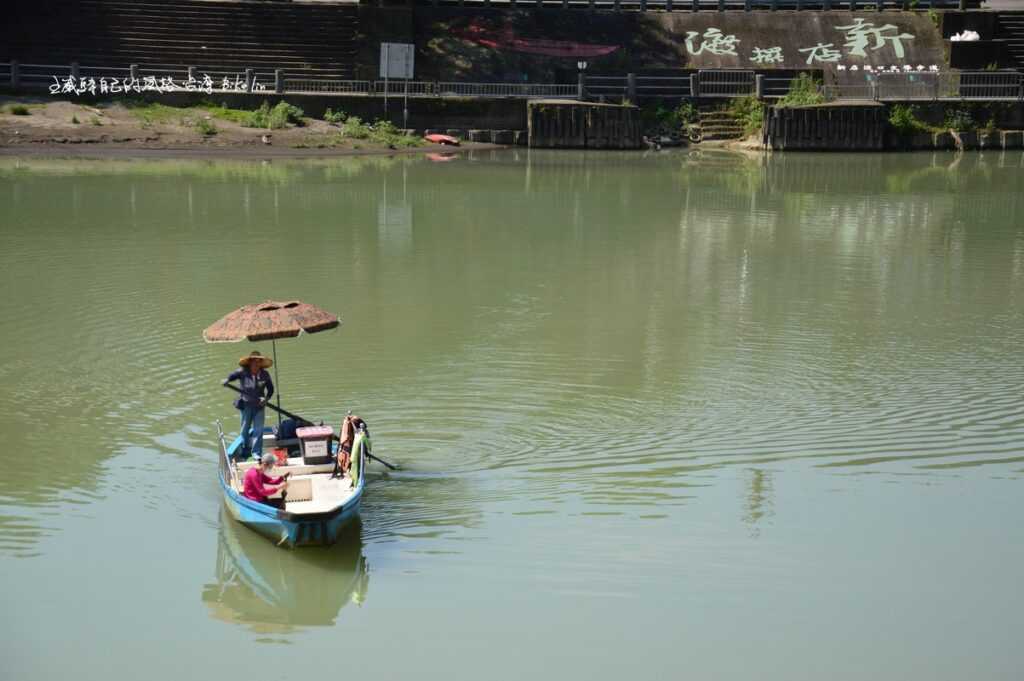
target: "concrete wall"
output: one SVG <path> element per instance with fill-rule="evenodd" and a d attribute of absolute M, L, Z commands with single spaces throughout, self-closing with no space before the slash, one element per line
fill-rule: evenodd
<path fill-rule="evenodd" d="M 521 82 L 573 82 L 580 58 L 589 62 L 588 73 L 617 73 L 706 68 L 781 69 L 834 68 L 838 66 L 944 65 L 945 48 L 940 31 L 926 13 L 858 11 L 804 12 L 623 12 L 540 9 L 502 10 L 414 7 L 413 28 L 417 50 L 418 77 Z M 858 20 L 874 28 L 895 27 L 884 31 L 883 36 L 912 35 L 897 42 L 887 38 L 879 48 L 871 34 L 861 57 L 849 39 L 850 29 Z M 808 50 L 820 44 L 838 52 L 838 61 L 818 61 Z M 774 48 L 775 61 L 765 61 L 763 51 Z M 717 30 L 723 40 L 711 39 Z"/>

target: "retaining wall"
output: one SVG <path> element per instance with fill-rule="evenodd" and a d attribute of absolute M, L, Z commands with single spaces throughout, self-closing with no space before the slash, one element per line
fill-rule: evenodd
<path fill-rule="evenodd" d="M 776 150 L 845 150 L 866 151 L 883 150 L 888 117 L 886 106 L 876 103 L 866 103 L 790 108 L 772 108 L 767 111 L 762 134 L 765 147 Z"/>
<path fill-rule="evenodd" d="M 620 149 L 640 149 L 642 142 L 639 107 L 588 103 L 563 100 L 532 100 L 527 106 L 529 143 L 530 148 Z"/>

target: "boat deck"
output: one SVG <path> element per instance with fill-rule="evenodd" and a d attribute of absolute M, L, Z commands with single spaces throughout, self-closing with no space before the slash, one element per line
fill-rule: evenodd
<path fill-rule="evenodd" d="M 350 477 L 332 478 L 333 464 L 313 465 L 306 465 L 301 458 L 290 458 L 287 465 L 278 466 L 274 470 L 274 478 L 291 472 L 288 483 L 285 510 L 295 514 L 313 514 L 329 512 L 341 506 L 354 496 L 356 491 Z M 252 462 L 242 462 L 237 465 L 237 476 L 233 483 L 234 489 L 240 493 L 245 472 L 256 464 Z"/>

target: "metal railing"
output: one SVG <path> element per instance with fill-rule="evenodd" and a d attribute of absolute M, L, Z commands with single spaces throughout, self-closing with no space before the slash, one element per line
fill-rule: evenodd
<path fill-rule="evenodd" d="M 700 70 L 698 74 L 699 84 L 699 92 L 701 96 L 720 97 L 743 97 L 756 94 L 756 85 L 755 72 L 751 70 Z"/>
<path fill-rule="evenodd" d="M 580 83 L 551 84 L 539 83 L 491 83 L 446 81 L 360 80 L 323 79 L 286 76 L 283 71 L 203 71 L 178 65 L 119 68 L 72 65 L 0 63 L 0 85 L 48 90 L 55 94 L 103 94 L 109 91 L 96 83 L 117 78 L 122 86 L 108 92 L 182 91 L 186 82 L 203 84 L 188 91 L 227 92 L 253 92 L 261 94 L 322 94 L 408 97 L 533 98 L 579 99 Z M 1016 71 L 838 71 L 834 82 L 821 88 L 829 100 L 913 101 L 918 100 L 963 100 L 1016 101 L 1024 99 L 1024 75 Z M 793 74 L 777 75 L 768 70 L 759 74 L 751 70 L 707 69 L 673 75 L 586 75 L 582 80 L 585 96 L 590 99 L 631 100 L 743 97 L 778 98 L 788 93 Z M 173 88 L 156 87 L 173 78 Z M 124 86 L 130 81 L 136 85 L 130 89 Z"/>
<path fill-rule="evenodd" d="M 285 78 L 285 91 L 306 93 L 343 94 L 362 94 L 367 95 L 371 93 L 373 85 L 372 81 L 344 80 Z"/>
<path fill-rule="evenodd" d="M 637 76 L 636 81 L 637 98 L 667 98 L 671 99 L 692 97 L 691 84 L 691 78 L 687 76 Z"/>
<path fill-rule="evenodd" d="M 840 73 L 837 82 L 823 87 L 823 92 L 829 100 L 911 101 L 960 100 L 1017 101 L 1024 99 L 1024 74 L 1016 72 L 964 71 L 928 71 L 894 72 L 882 72 Z"/>

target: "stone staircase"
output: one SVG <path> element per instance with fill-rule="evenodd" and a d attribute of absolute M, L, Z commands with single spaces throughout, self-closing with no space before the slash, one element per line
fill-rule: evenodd
<path fill-rule="evenodd" d="M 739 139 L 744 138 L 744 126 L 729 110 L 707 108 L 699 110 L 699 122 L 703 141 Z"/>
<path fill-rule="evenodd" d="M 1019 70 L 1024 70 L 1024 12 L 999 12 L 995 38 L 1005 43 L 1007 51 L 1015 66 Z"/>
<path fill-rule="evenodd" d="M 353 78 L 358 51 L 359 12 L 356 4 L 229 1 L 223 0 L 14 0 L 4 6 L 5 21 L 0 22 L 0 61 L 17 60 L 26 64 L 66 64 L 77 60 L 82 66 L 121 67 L 134 63 L 146 68 L 193 65 L 201 71 L 238 71 L 251 67 L 264 74 L 276 68 L 302 72 L 310 78 Z"/>

